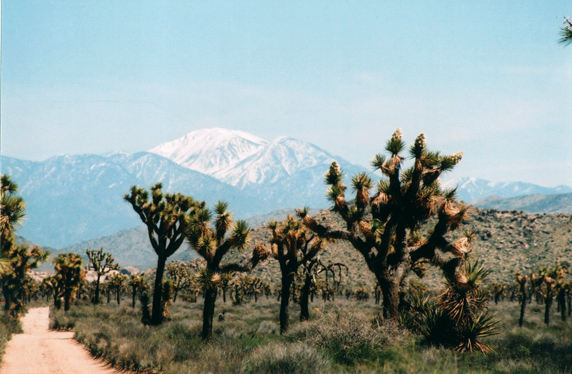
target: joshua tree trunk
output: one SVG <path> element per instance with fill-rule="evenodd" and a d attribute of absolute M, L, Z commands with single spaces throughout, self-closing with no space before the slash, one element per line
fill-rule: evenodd
<path fill-rule="evenodd" d="M 9 311 L 11 307 L 11 295 L 9 291 L 4 290 L 3 294 L 4 294 L 5 303 L 4 307 L 4 311 Z"/>
<path fill-rule="evenodd" d="M 545 304 L 545 314 L 544 321 L 546 325 L 549 325 L 550 321 L 550 311 L 552 303 L 552 295 L 550 295 L 546 297 Z"/>
<path fill-rule="evenodd" d="M 61 310 L 61 306 L 62 302 L 61 301 L 61 297 L 56 297 L 58 296 L 54 295 L 54 306 L 57 310 Z"/>
<path fill-rule="evenodd" d="M 309 305 L 308 307 L 309 301 L 310 288 L 311 276 L 307 273 L 304 285 L 302 289 L 302 291 L 300 301 L 300 321 L 308 321 L 309 319 Z"/>
<path fill-rule="evenodd" d="M 289 310 L 288 310 L 290 298 L 292 281 L 293 275 L 290 275 L 290 273 L 286 273 L 282 278 L 281 302 L 280 309 L 280 333 L 282 334 L 288 331 L 289 327 Z"/>
<path fill-rule="evenodd" d="M 521 283 L 521 289 L 522 297 L 520 314 L 519 323 L 519 327 L 522 327 L 524 323 L 524 318 L 527 300 L 527 294 L 524 282 L 522 285 Z"/>
<path fill-rule="evenodd" d="M 136 287 L 133 287 L 132 298 L 132 308 L 135 308 L 136 304 L 136 299 L 137 291 Z"/>
<path fill-rule="evenodd" d="M 216 293 L 216 288 L 211 288 L 204 291 L 205 295 L 204 305 L 203 312 L 203 319 L 202 340 L 208 340 L 212 337 L 213 319 L 215 309 Z"/>
<path fill-rule="evenodd" d="M 154 289 L 153 298 L 152 310 L 151 325 L 157 325 L 161 324 L 163 316 L 162 305 L 162 282 L 165 266 L 166 260 L 166 256 L 159 255 Z"/>
<path fill-rule="evenodd" d="M 117 290 L 116 292 L 116 296 L 117 304 L 120 305 L 120 298 L 121 294 L 120 290 Z"/>
<path fill-rule="evenodd" d="M 69 293 L 67 291 L 64 297 L 64 311 L 69 311 L 71 304 L 72 295 Z"/>
<path fill-rule="evenodd" d="M 561 314 L 561 318 L 564 323 L 567 319 L 566 310 L 566 295 L 564 291 L 560 290 L 557 295 L 557 300 L 558 304 Z"/>
<path fill-rule="evenodd" d="M 393 279 L 389 276 L 385 276 L 382 274 L 378 276 L 378 281 L 381 289 L 382 295 L 383 311 L 383 315 L 385 319 L 389 319 L 395 321 L 398 319 L 399 301 L 400 280 Z"/>

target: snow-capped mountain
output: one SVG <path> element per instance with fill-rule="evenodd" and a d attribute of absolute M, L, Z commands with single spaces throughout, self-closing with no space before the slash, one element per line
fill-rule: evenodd
<path fill-rule="evenodd" d="M 471 177 L 462 177 L 455 179 L 450 179 L 443 183 L 443 188 L 452 188 L 457 187 L 457 195 L 459 199 L 469 203 L 482 199 L 489 196 L 496 196 L 508 198 L 518 196 L 537 194 L 562 194 L 572 192 L 572 188 L 567 186 L 545 187 L 534 184 L 521 182 L 492 182 L 482 179 Z"/>
<path fill-rule="evenodd" d="M 183 137 L 160 145 L 148 151 L 165 157 L 182 166 L 211 176 L 224 183 L 244 189 L 250 186 L 275 183 L 305 170 L 321 165 L 327 168 L 336 158 L 318 147 L 306 142 L 286 137 L 281 137 L 269 142 L 253 135 L 239 131 L 214 128 L 191 132 Z M 350 166 L 347 162 L 337 158 L 342 165 Z"/>
<path fill-rule="evenodd" d="M 256 153 L 265 146 L 268 142 L 263 139 L 242 131 L 222 129 L 223 128 L 213 128 L 194 131 L 180 138 L 157 146 L 148 151 L 169 159 L 182 166 L 211 176 L 220 171 L 226 169 L 232 169 L 239 163 L 250 156 Z"/>
<path fill-rule="evenodd" d="M 238 163 L 233 167 L 228 167 L 211 175 L 223 182 L 236 186 L 242 189 L 249 185 L 257 185 L 271 183 L 275 183 L 284 178 L 294 175 L 299 172 L 322 164 L 326 169 L 334 161 L 334 157 L 317 147 L 305 142 L 290 138 L 282 137 L 268 143 L 256 153 Z"/>

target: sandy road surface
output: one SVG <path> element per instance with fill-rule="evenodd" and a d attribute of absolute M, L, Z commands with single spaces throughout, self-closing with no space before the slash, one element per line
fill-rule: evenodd
<path fill-rule="evenodd" d="M 73 339 L 73 332 L 58 332 L 49 330 L 49 308 L 31 308 L 29 313 L 23 317 L 22 322 L 24 333 L 13 335 L 7 346 L 0 368 L 0 374 L 110 374 L 119 372 L 92 358 L 84 347 Z"/>

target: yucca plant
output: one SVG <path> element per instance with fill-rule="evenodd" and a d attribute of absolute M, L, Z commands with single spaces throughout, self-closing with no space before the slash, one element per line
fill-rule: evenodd
<path fill-rule="evenodd" d="M 490 348 L 479 340 L 485 337 L 495 334 L 495 325 L 499 322 L 487 315 L 486 308 L 489 297 L 487 293 L 480 289 L 480 285 L 491 271 L 478 262 L 465 264 L 458 273 L 455 280 L 447 280 L 447 287 L 438 297 L 437 305 L 443 312 L 450 322 L 457 344 L 455 349 L 461 351 L 480 351 L 484 353 L 490 352 Z"/>
<path fill-rule="evenodd" d="M 200 206 L 191 217 L 185 233 L 189 243 L 206 261 L 206 266 L 198 272 L 197 279 L 203 290 L 204 296 L 202 339 L 207 341 L 212 337 L 213 320 L 217 291 L 221 278 L 221 274 L 236 272 L 249 272 L 268 257 L 269 253 L 264 247 L 256 245 L 253 249 L 251 257 L 242 263 L 238 262 L 222 264 L 222 259 L 233 249 L 242 250 L 246 249 L 249 242 L 250 230 L 245 221 L 238 221 L 233 224 L 232 213 L 227 210 L 228 204 L 224 202 L 218 202 L 215 206 L 215 213 L 214 224 L 211 224 L 212 214 L 204 205 Z"/>
<path fill-rule="evenodd" d="M 346 227 L 342 229 L 322 224 L 304 210 L 297 212 L 305 226 L 322 238 L 347 241 L 363 256 L 368 268 L 376 278 L 383 294 L 383 316 L 397 321 L 399 308 L 399 293 L 404 279 L 413 271 L 422 277 L 425 266 L 430 265 L 440 268 L 448 279 L 454 279 L 458 268 L 465 262 L 465 257 L 470 251 L 472 235 L 468 233 L 452 241 L 448 234 L 460 228 L 470 208 L 456 200 L 455 190 L 442 190 L 438 179 L 442 174 L 453 169 L 461 161 L 462 153 L 449 156 L 427 150 L 424 134 L 419 135 L 409 150 L 412 166 L 403 170 L 405 158 L 402 154 L 405 148 L 401 132 L 397 130 L 386 144 L 387 155 L 377 155 L 372 162 L 373 170 L 380 171 L 385 178 L 377 182 L 377 192 L 371 193 L 374 183 L 368 174 L 362 173 L 352 177 L 354 196 L 352 203 L 346 197 L 347 186 L 343 184 L 343 174 L 337 162 L 333 162 L 325 177 L 329 188 L 327 195 L 332 204 L 331 210 L 343 219 Z M 433 227 L 427 227 L 427 221 L 433 217 L 437 218 Z"/>

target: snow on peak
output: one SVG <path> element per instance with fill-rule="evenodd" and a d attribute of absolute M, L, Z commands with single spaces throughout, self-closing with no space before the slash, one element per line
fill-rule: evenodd
<path fill-rule="evenodd" d="M 168 158 L 184 167 L 209 175 L 211 175 L 224 168 L 232 167 L 243 160 L 260 150 L 263 146 L 267 144 L 266 140 L 242 131 L 217 128 L 204 129 L 191 132 L 180 138 L 170 142 L 164 143 L 150 150 L 149 152 Z"/>

